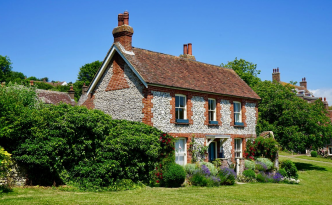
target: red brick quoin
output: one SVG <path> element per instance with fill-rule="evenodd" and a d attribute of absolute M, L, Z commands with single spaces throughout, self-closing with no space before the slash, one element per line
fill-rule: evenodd
<path fill-rule="evenodd" d="M 105 91 L 119 90 L 129 88 L 129 86 L 127 81 L 125 78 L 124 68 L 125 64 L 124 60 L 122 59 L 118 53 L 117 52 L 114 56 L 112 64 L 113 64 L 113 73 L 108 85 Z"/>

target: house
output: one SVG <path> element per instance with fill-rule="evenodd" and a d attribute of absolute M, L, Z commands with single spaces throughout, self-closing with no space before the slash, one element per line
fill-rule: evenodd
<path fill-rule="evenodd" d="M 36 89 L 36 92 L 38 97 L 43 103 L 48 104 L 58 104 L 61 102 L 69 104 L 74 106 L 76 103 L 74 98 L 75 90 L 74 92 L 72 85 L 67 93 L 66 92 L 52 91 L 48 90 Z M 36 81 L 32 81 L 31 79 L 30 84 L 32 87 Z"/>
<path fill-rule="evenodd" d="M 272 81 L 275 81 L 285 86 L 286 85 L 293 87 L 293 89 L 296 93 L 296 95 L 309 103 L 311 103 L 319 99 L 322 100 L 323 103 L 325 108 L 328 112 L 328 115 L 332 123 L 332 110 L 329 110 L 328 107 L 329 107 L 328 102 L 327 102 L 325 97 L 324 96 L 324 101 L 322 97 L 315 97 L 307 88 L 307 82 L 305 76 L 300 83 L 300 86 L 294 85 L 280 81 L 280 75 L 279 68 L 274 68 L 276 69 L 273 69 L 272 77 Z M 330 143 L 329 141 L 325 146 L 324 150 L 327 151 L 329 156 L 332 156 L 332 139 L 330 139 Z M 311 150 L 307 150 L 306 152 L 309 156 L 311 151 Z"/>
<path fill-rule="evenodd" d="M 78 103 L 92 109 L 99 109 L 110 115 L 115 119 L 123 119 L 142 122 L 155 127 L 177 138 L 176 145 L 176 163 L 185 164 L 191 161 L 191 154 L 188 150 L 192 137 L 196 141 L 209 147 L 207 160 L 211 161 L 217 158 L 224 158 L 228 163 L 235 162 L 235 158 L 242 158 L 247 139 L 256 137 L 256 125 L 258 117 L 258 103 L 260 98 L 233 70 L 197 61 L 192 52 L 192 44 L 183 45 L 183 55 L 175 56 L 133 47 L 132 44 L 133 28 L 129 26 L 129 13 L 118 14 L 118 26 L 113 30 L 114 42 L 107 54 L 100 68 L 89 86 L 83 86 L 83 94 Z"/>

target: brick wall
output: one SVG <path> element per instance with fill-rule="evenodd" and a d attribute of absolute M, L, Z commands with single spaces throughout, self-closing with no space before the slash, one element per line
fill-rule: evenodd
<path fill-rule="evenodd" d="M 86 100 L 82 105 L 87 107 L 89 109 L 93 109 L 95 108 L 94 101 L 95 97 L 94 94 L 89 94 L 87 99 Z"/>
<path fill-rule="evenodd" d="M 113 74 L 105 91 L 119 90 L 129 88 L 129 86 L 127 80 L 126 81 L 125 76 L 124 69 L 125 63 L 121 56 L 117 53 L 115 53 L 113 59 Z"/>

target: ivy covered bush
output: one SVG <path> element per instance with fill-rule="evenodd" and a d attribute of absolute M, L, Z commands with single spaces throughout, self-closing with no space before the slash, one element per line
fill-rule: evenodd
<path fill-rule="evenodd" d="M 285 172 L 286 176 L 285 177 L 291 178 L 298 179 L 298 171 L 294 163 L 290 160 L 284 160 L 286 161 L 281 162 L 281 168 L 285 170 L 286 174 Z"/>
<path fill-rule="evenodd" d="M 127 179 L 134 183 L 143 182 L 147 184 L 153 184 L 157 181 L 156 176 L 157 168 L 162 170 L 164 165 L 174 161 L 174 141 L 173 137 L 164 133 L 157 129 L 139 122 L 131 122 L 124 120 L 112 120 L 111 116 L 97 110 L 89 110 L 85 107 L 71 106 L 66 104 L 52 105 L 42 104 L 38 99 L 34 88 L 14 85 L 0 87 L 0 144 L 12 154 L 12 158 L 20 165 L 26 167 L 30 185 L 73 184 L 85 189 L 90 188 L 109 187 L 122 180 Z"/>

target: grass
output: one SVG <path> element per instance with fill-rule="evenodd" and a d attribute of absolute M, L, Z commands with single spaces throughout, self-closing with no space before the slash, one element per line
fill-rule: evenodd
<path fill-rule="evenodd" d="M 0 194 L 0 204 L 162 204 L 219 204 L 223 203 L 240 204 L 330 204 L 332 200 L 331 189 L 332 191 L 332 163 L 326 163 L 302 160 L 301 158 L 291 158 L 296 164 L 299 170 L 299 176 L 301 181 L 299 185 L 263 183 L 234 185 L 235 186 L 225 186 L 210 188 L 191 187 L 177 188 L 151 188 L 149 187 L 137 190 L 114 192 L 74 192 L 62 191 L 57 189 L 37 187 L 33 188 L 14 188 L 13 192 Z M 281 160 L 290 158 L 280 156 Z"/>

